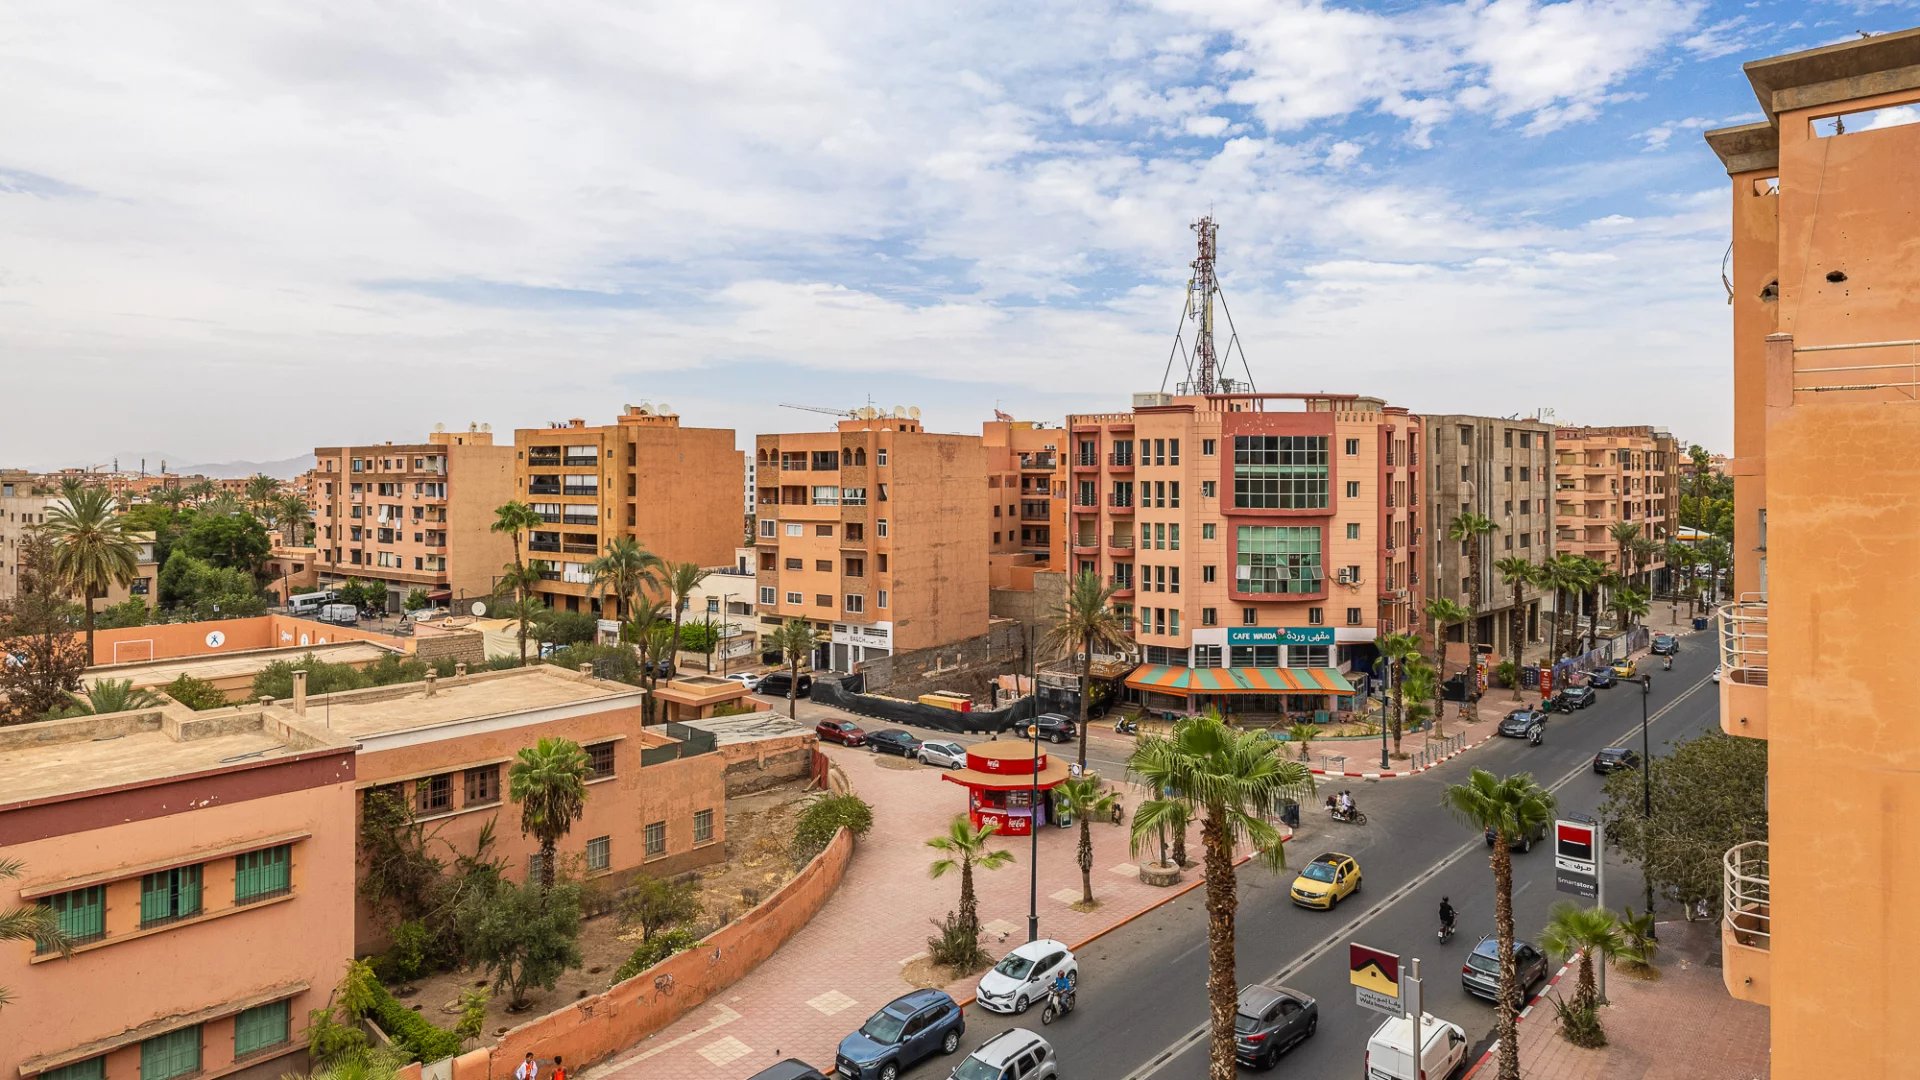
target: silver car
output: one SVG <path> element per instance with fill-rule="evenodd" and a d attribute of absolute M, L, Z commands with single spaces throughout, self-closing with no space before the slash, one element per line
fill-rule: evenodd
<path fill-rule="evenodd" d="M 921 743 L 917 756 L 920 763 L 954 769 L 964 768 L 966 764 L 966 751 L 961 743 L 950 741 L 927 741 Z"/>
<path fill-rule="evenodd" d="M 1051 1045 L 1035 1031 L 1013 1027 L 990 1038 L 961 1062 L 950 1075 L 950 1080 L 1057 1080 L 1057 1057 Z"/>

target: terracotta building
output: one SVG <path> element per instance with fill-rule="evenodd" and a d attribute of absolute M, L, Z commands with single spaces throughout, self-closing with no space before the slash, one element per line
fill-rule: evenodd
<path fill-rule="evenodd" d="M 1125 680 L 1129 697 L 1155 709 L 1183 711 L 1217 705 L 1231 712 L 1272 713 L 1344 707 L 1353 701 L 1348 674 L 1369 669 L 1377 635 L 1416 627 L 1424 596 L 1422 431 L 1420 419 L 1375 397 L 1236 393 L 1201 396 L 1137 395 L 1131 412 L 1068 416 L 1068 529 L 1055 537 L 1056 564 L 1077 573 L 1093 571 L 1116 587 L 1112 603 L 1126 617 L 1142 663 Z"/>
<path fill-rule="evenodd" d="M 740 504 L 733 501 L 733 478 L 744 475 L 744 454 L 736 448 L 733 430 L 683 427 L 679 416 L 645 405 L 628 405 L 613 424 L 589 426 L 581 419 L 515 432 L 513 497 L 530 504 L 546 523 L 522 537 L 528 558 L 543 562 L 542 599 L 559 610 L 600 612 L 601 598 L 586 568 L 615 538 L 626 537 L 665 561 L 714 566 L 730 564 L 743 532 Z"/>
<path fill-rule="evenodd" d="M 0 601 L 18 595 L 21 545 L 31 531 L 45 524 L 47 515 L 65 502 L 58 494 L 34 493 L 35 489 L 45 487 L 29 480 L 0 479 Z M 151 533 L 137 533 L 132 535 L 136 545 L 136 570 L 129 583 L 111 585 L 104 595 L 92 599 L 96 611 L 124 602 L 131 597 L 139 597 L 150 610 L 157 600 L 156 584 L 159 568 L 155 561 L 155 547 Z"/>
<path fill-rule="evenodd" d="M 511 560 L 511 539 L 489 531 L 495 508 L 513 498 L 513 449 L 494 445 L 491 432 L 472 426 L 463 431 L 434 431 L 421 443 L 317 447 L 307 497 L 314 511 L 317 578 L 322 586 L 360 579 L 385 583 L 388 593 L 387 610 L 400 611 L 409 592 L 424 589 L 431 603 L 444 604 L 455 598 L 490 594 L 501 567 Z"/>
<path fill-rule="evenodd" d="M 914 417 L 877 415 L 839 422 L 837 431 L 759 436 L 756 443 L 758 612 L 764 628 L 798 617 L 814 624 L 822 636 L 815 667 L 852 672 L 862 660 L 948 644 L 988 631 L 989 486 L 981 437 L 927 433 Z"/>
<path fill-rule="evenodd" d="M 1897 1036 L 1911 1016 L 1904 959 L 1920 951 L 1920 848 L 1911 835 L 1912 810 L 1920 800 L 1920 748 L 1911 731 L 1911 675 L 1889 649 L 1920 607 L 1920 463 L 1920 406 L 1915 402 L 1913 364 L 1920 337 L 1920 221 L 1914 210 L 1920 144 L 1920 30 L 1906 30 L 1750 63 L 1744 69 L 1766 115 L 1763 121 L 1706 134 L 1731 179 L 1735 531 L 1733 576 L 1741 598 L 1720 612 L 1720 724 L 1732 735 L 1769 740 L 1769 838 L 1727 852 L 1722 974 L 1732 995 L 1770 1005 L 1774 1075 L 1895 1076 L 1913 1073 L 1913 1056 Z"/>
<path fill-rule="evenodd" d="M 1671 434 L 1653 427 L 1644 426 L 1560 427 L 1555 430 L 1555 551 L 1592 558 L 1617 573 L 1659 585 L 1665 581 L 1664 546 L 1678 524 L 1680 446 Z M 1639 526 L 1638 536 L 1654 541 L 1658 547 L 1645 562 L 1629 556 L 1629 566 L 1621 566 L 1620 545 L 1611 530 L 1623 522 Z"/>
<path fill-rule="evenodd" d="M 985 453 L 990 504 L 990 554 L 996 556 L 1017 555 L 1050 556 L 1055 475 L 1066 436 L 1063 429 L 1031 422 L 999 419 L 983 424 L 982 443 Z"/>
<path fill-rule="evenodd" d="M 1461 603 L 1480 613 L 1473 638 L 1504 659 L 1515 656 L 1510 639 L 1513 590 L 1493 567 L 1505 557 L 1519 557 L 1539 566 L 1554 554 L 1553 512 L 1556 488 L 1553 425 L 1537 420 L 1451 415 L 1423 415 L 1426 432 L 1434 534 L 1426 550 L 1428 594 Z M 1481 594 L 1470 595 L 1469 545 L 1446 539 L 1451 521 L 1466 512 L 1490 519 L 1498 529 L 1481 541 Z M 1550 594 L 1531 584 L 1521 590 L 1523 644 L 1543 639 L 1553 599 Z"/>

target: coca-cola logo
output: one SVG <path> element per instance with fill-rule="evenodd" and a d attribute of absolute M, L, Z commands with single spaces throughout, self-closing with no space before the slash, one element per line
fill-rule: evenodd
<path fill-rule="evenodd" d="M 998 771 L 1002 765 L 998 759 L 994 759 L 988 758 L 985 765 L 987 770 L 992 771 Z"/>

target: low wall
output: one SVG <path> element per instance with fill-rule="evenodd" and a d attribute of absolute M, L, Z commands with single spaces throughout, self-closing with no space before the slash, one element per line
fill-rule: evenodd
<path fill-rule="evenodd" d="M 987 633 L 949 644 L 862 661 L 859 668 L 868 689 L 908 700 L 939 689 L 964 693 L 983 703 L 991 700 L 990 688 L 995 677 L 1024 667 L 1024 630 L 1019 622 L 1003 619 L 994 621 Z"/>
<path fill-rule="evenodd" d="M 356 641 L 368 641 L 401 652 L 409 651 L 408 640 L 347 626 L 339 626 L 281 615 L 268 615 L 249 618 L 161 624 L 96 631 L 93 658 L 94 665 L 137 663 L 182 658 L 200 658 L 259 650 Z"/>
<path fill-rule="evenodd" d="M 821 676 L 814 683 L 810 697 L 812 701 L 832 706 L 866 717 L 897 723 L 907 723 L 946 732 L 997 733 L 1006 731 L 1015 723 L 1031 718 L 1037 710 L 1033 697 L 1020 698 L 998 709 L 977 709 L 963 713 L 895 698 L 847 691 L 837 678 Z"/>
<path fill-rule="evenodd" d="M 842 828 L 825 850 L 779 890 L 735 921 L 707 936 L 697 948 L 678 954 L 603 993 L 570 1004 L 509 1031 L 495 1046 L 473 1050 L 454 1059 L 451 1080 L 507 1080 L 526 1053 L 545 1061 L 560 1054 L 578 1071 L 626 1049 L 668 1026 L 751 971 L 818 913 L 840 884 L 853 853 L 854 837 Z"/>
<path fill-rule="evenodd" d="M 454 630 L 424 634 L 416 633 L 413 639 L 413 649 L 416 657 L 429 664 L 445 659 L 450 659 L 477 669 L 486 662 L 485 638 L 481 632 L 474 630 Z"/>
<path fill-rule="evenodd" d="M 716 751 L 726 763 L 725 778 L 727 796 L 731 797 L 758 792 L 788 781 L 808 776 L 818 738 L 808 731 L 785 737 L 734 743 L 720 746 Z"/>

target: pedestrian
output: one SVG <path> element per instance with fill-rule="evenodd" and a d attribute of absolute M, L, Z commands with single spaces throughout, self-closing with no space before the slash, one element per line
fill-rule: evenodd
<path fill-rule="evenodd" d="M 567 1073 L 562 1063 L 562 1059 L 560 1055 L 555 1055 L 550 1080 L 567 1080 Z"/>
<path fill-rule="evenodd" d="M 515 1080 L 538 1080 L 539 1071 L 537 1063 L 533 1054 L 528 1051 L 523 1061 L 516 1069 L 514 1074 Z"/>

